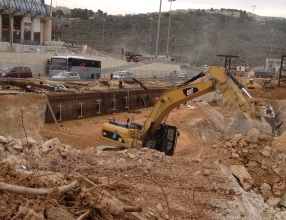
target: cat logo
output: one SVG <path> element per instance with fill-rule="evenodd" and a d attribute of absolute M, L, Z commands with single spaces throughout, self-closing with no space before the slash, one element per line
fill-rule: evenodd
<path fill-rule="evenodd" d="M 198 92 L 198 89 L 194 87 L 190 87 L 192 88 L 187 88 L 183 90 L 183 91 L 186 96 L 189 96 L 193 94 Z"/>

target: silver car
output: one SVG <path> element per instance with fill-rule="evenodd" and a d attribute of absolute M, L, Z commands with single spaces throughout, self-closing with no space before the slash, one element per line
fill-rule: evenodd
<path fill-rule="evenodd" d="M 51 76 L 52 79 L 64 79 L 69 80 L 71 79 L 76 80 L 80 80 L 80 77 L 78 73 L 76 72 L 62 71 L 64 72 L 61 72 L 55 75 Z"/>
<path fill-rule="evenodd" d="M 130 72 L 126 71 L 117 71 L 119 72 L 115 72 L 113 75 L 113 79 L 117 79 L 116 80 L 120 78 L 121 74 L 122 75 L 122 79 L 125 80 L 132 80 L 133 77 L 134 79 L 134 74 Z"/>

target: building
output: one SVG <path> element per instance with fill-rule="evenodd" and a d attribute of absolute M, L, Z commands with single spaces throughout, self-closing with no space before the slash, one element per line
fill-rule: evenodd
<path fill-rule="evenodd" d="M 50 11 L 44 0 L 0 0 L 0 38 L 2 42 L 10 42 L 10 44 L 15 43 L 42 45 L 47 41 L 51 41 L 52 19 L 51 21 Z"/>
<path fill-rule="evenodd" d="M 281 60 L 277 59 L 266 59 L 265 68 L 265 70 L 272 72 L 279 72 L 280 66 L 281 64 Z"/>

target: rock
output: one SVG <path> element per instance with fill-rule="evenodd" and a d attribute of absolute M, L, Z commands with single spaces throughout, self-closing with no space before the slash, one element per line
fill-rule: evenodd
<path fill-rule="evenodd" d="M 232 147 L 232 145 L 233 147 L 232 142 L 229 141 L 225 143 L 227 147 Z"/>
<path fill-rule="evenodd" d="M 14 139 L 13 141 L 15 144 L 22 145 L 23 143 L 21 139 Z"/>
<path fill-rule="evenodd" d="M 267 150 L 262 150 L 261 153 L 264 157 L 270 157 L 271 156 L 271 152 Z"/>
<path fill-rule="evenodd" d="M 276 207 L 279 203 L 281 199 L 280 197 L 272 196 L 267 200 L 267 204 L 271 207 Z"/>
<path fill-rule="evenodd" d="M 0 136 L 0 143 L 2 143 L 7 144 L 8 142 L 8 141 L 4 136 Z"/>
<path fill-rule="evenodd" d="M 252 130 L 249 130 L 246 136 L 246 138 L 247 142 L 252 143 L 257 143 L 258 139 L 258 138 L 260 135 L 260 131 L 258 129 L 254 128 L 250 129 Z"/>
<path fill-rule="evenodd" d="M 128 153 L 128 157 L 132 159 L 134 159 L 136 156 L 134 154 Z"/>
<path fill-rule="evenodd" d="M 12 136 L 10 134 L 7 138 L 8 143 L 12 142 L 13 140 Z"/>
<path fill-rule="evenodd" d="M 263 197 L 266 202 L 272 195 L 271 186 L 269 185 L 270 184 L 264 183 L 260 186 L 260 190 Z"/>
<path fill-rule="evenodd" d="M 239 141 L 241 142 L 240 143 L 244 146 L 242 147 L 247 147 L 248 146 L 247 142 L 243 139 Z"/>
<path fill-rule="evenodd" d="M 205 169 L 203 172 L 204 177 L 205 176 L 209 176 L 211 172 L 209 169 Z"/>
<path fill-rule="evenodd" d="M 4 148 L 2 147 L 0 147 L 0 160 L 1 160 L 6 157 L 6 153 Z"/>
<path fill-rule="evenodd" d="M 286 208 L 286 194 L 285 192 L 281 199 L 279 203 L 279 205 L 280 205 Z"/>
<path fill-rule="evenodd" d="M 60 143 L 60 142 L 58 138 L 55 138 L 51 139 L 45 142 L 42 146 L 42 152 L 45 153 L 52 149 L 54 147 L 61 144 Z"/>
<path fill-rule="evenodd" d="M 277 160 L 281 161 L 282 162 L 286 161 L 286 154 L 282 153 L 281 153 L 277 155 Z"/>
<path fill-rule="evenodd" d="M 161 204 L 159 202 L 156 207 L 159 212 L 163 212 L 163 208 Z"/>
<path fill-rule="evenodd" d="M 258 138 L 258 140 L 272 142 L 273 140 L 273 136 L 268 134 L 261 133 Z"/>
<path fill-rule="evenodd" d="M 274 195 L 278 197 L 278 196 L 282 196 L 285 188 L 285 182 L 281 182 L 277 183 L 274 183 L 272 187 L 272 191 Z"/>
<path fill-rule="evenodd" d="M 241 156 L 237 153 L 232 153 L 231 157 L 234 158 L 239 158 Z"/>
<path fill-rule="evenodd" d="M 27 145 L 30 146 L 31 146 L 37 142 L 33 139 L 34 138 L 28 137 L 27 140 Z"/>
<path fill-rule="evenodd" d="M 249 161 L 247 165 L 245 166 L 250 167 L 257 167 L 258 165 L 259 164 L 255 161 Z"/>
<path fill-rule="evenodd" d="M 242 186 L 244 190 L 247 190 L 251 188 L 254 182 L 251 176 L 248 172 L 246 168 L 244 166 L 240 165 L 232 165 L 231 164 L 230 169 L 235 177 L 237 177 Z"/>
<path fill-rule="evenodd" d="M 267 183 L 263 183 L 260 187 L 261 190 L 271 190 L 271 186 Z"/>
<path fill-rule="evenodd" d="M 202 161 L 202 159 L 200 158 L 196 158 L 192 160 L 192 162 L 197 163 L 203 162 Z"/>
<path fill-rule="evenodd" d="M 277 165 L 274 165 L 271 167 L 272 169 L 275 174 L 280 175 L 280 173 L 282 169 L 277 167 L 275 166 Z"/>
<path fill-rule="evenodd" d="M 13 148 L 18 151 L 22 151 L 23 149 L 24 148 L 20 145 L 14 145 Z"/>
<path fill-rule="evenodd" d="M 235 134 L 231 140 L 229 141 L 232 142 L 232 146 L 237 146 L 238 144 L 238 143 L 242 137 L 242 135 L 240 134 Z"/>
<path fill-rule="evenodd" d="M 261 195 L 262 195 L 265 201 L 267 201 L 270 197 L 274 196 L 273 195 L 271 190 L 263 189 L 261 191 Z"/>
<path fill-rule="evenodd" d="M 256 143 L 250 143 L 249 146 L 249 148 L 257 149 L 258 148 L 258 144 Z"/>
<path fill-rule="evenodd" d="M 45 213 L 47 217 L 47 219 L 56 220 L 56 219 L 71 220 L 75 220 L 76 218 L 70 213 L 63 209 L 56 207 L 50 207 L 52 208 L 47 208 L 45 212 Z"/>
<path fill-rule="evenodd" d="M 13 142 L 10 142 L 5 145 L 6 149 L 9 149 L 15 145 L 15 142 L 11 141 Z"/>
<path fill-rule="evenodd" d="M 25 160 L 18 156 L 14 155 L 12 155 L 8 156 L 5 160 L 4 158 L 3 162 L 6 162 L 12 165 L 13 166 L 17 165 L 18 164 L 24 164 L 25 162 Z"/>

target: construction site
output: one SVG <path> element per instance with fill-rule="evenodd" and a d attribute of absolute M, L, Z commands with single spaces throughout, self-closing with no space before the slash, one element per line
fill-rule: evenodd
<path fill-rule="evenodd" d="M 0 180 L 0 219 L 50 219 L 54 220 L 63 219 L 69 220 L 114 219 L 185 219 L 274 220 L 286 219 L 286 189 L 285 185 L 286 165 L 285 129 L 286 87 L 285 82 L 275 79 L 235 77 L 223 67 L 210 67 L 206 69 L 188 69 L 187 78 L 182 80 L 173 75 L 167 80 L 160 80 L 152 75 L 148 78 L 135 78 L 132 83 L 123 81 L 123 87 L 118 89 L 118 80 L 111 79 L 107 73 L 99 79 L 84 81 L 56 81 L 66 87 L 67 91 L 57 92 L 47 83 L 50 79 L 36 77 L 25 80 L 1 80 L 0 100 L 0 157 L 1 161 Z M 161 63 L 158 67 L 169 73 L 180 70 L 179 66 Z"/>

